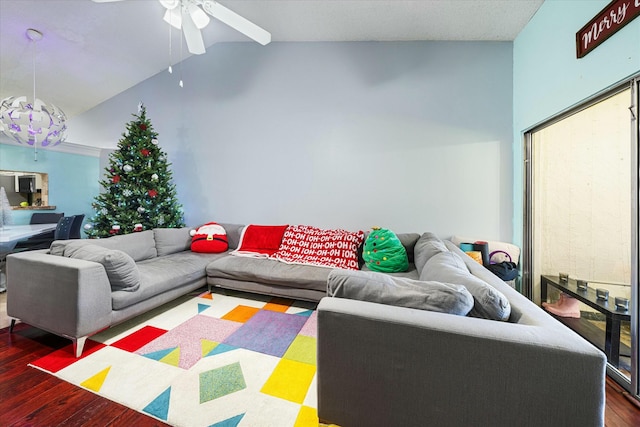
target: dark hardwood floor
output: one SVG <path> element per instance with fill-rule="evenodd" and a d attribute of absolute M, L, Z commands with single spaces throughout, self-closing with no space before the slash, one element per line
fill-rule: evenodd
<path fill-rule="evenodd" d="M 26 365 L 38 358 L 69 344 L 68 340 L 52 335 L 23 324 L 18 324 L 13 334 L 8 334 L 8 328 L 0 329 L 0 427 L 31 426 L 35 427 L 64 426 L 135 426 L 139 427 L 167 425 L 152 418 L 101 397 Z M 605 427 L 616 427 L 640 426 L 640 409 L 620 386 L 608 378 L 606 389 L 607 399 L 605 417 Z"/>
<path fill-rule="evenodd" d="M 54 426 L 135 426 L 139 427 L 154 426 L 162 426 L 166 424 L 131 409 L 98 396 L 93 393 L 65 382 L 53 376 L 26 365 L 31 362 L 69 344 L 68 340 L 44 332 L 23 324 L 17 324 L 13 334 L 8 334 L 8 328 L 0 329 L 0 427 L 19 426 L 31 426 L 35 427 Z"/>

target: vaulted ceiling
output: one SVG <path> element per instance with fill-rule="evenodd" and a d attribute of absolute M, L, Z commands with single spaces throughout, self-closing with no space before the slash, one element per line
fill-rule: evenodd
<path fill-rule="evenodd" d="M 70 119 L 167 68 L 171 59 L 174 64 L 189 56 L 185 45 L 181 48 L 181 34 L 175 30 L 170 33 L 168 24 L 162 20 L 165 9 L 157 0 L 128 0 L 112 3 L 96 3 L 89 0 L 0 0 L 0 99 L 10 96 L 25 95 L 30 97 L 33 92 L 33 69 L 35 52 L 37 96 L 62 108 Z M 220 0 L 221 4 L 252 21 L 272 34 L 272 42 L 463 40 L 468 41 L 513 41 L 542 4 L 544 0 L 383 0 L 375 1 L 355 0 Z M 207 48 L 218 42 L 255 42 L 213 18 L 202 33 Z M 43 32 L 43 39 L 34 44 L 24 34 L 29 27 Z M 172 55 L 168 55 L 170 36 Z"/>

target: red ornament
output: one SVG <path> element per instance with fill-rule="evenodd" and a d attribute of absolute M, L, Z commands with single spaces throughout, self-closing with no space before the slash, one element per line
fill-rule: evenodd
<path fill-rule="evenodd" d="M 140 152 L 144 157 L 146 157 L 150 155 L 150 151 L 147 149 L 141 149 Z"/>
<path fill-rule="evenodd" d="M 148 195 L 151 197 L 156 197 L 158 193 L 157 192 L 155 189 L 152 189 L 148 191 Z"/>
<path fill-rule="evenodd" d="M 139 125 L 139 128 L 144 131 L 144 130 L 148 129 L 147 128 L 146 124 L 143 123 Z"/>
<path fill-rule="evenodd" d="M 119 181 L 120 183 L 121 177 L 118 175 L 116 175 L 112 177 L 112 182 L 115 184 L 117 184 Z"/>

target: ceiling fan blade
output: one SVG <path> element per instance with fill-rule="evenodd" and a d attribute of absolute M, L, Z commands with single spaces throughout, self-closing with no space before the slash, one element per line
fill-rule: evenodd
<path fill-rule="evenodd" d="M 254 40 L 263 45 L 270 43 L 271 39 L 271 34 L 255 24 L 216 2 L 208 0 L 204 0 L 202 3 L 204 9 L 207 13 Z"/>
<path fill-rule="evenodd" d="M 182 25 L 182 16 L 181 12 L 179 8 L 172 9 L 167 9 L 164 15 L 163 20 L 168 23 L 172 26 L 177 29 L 181 29 Z"/>
<path fill-rule="evenodd" d="M 205 48 L 202 36 L 200 30 L 196 26 L 196 25 L 188 12 L 183 12 L 182 17 L 182 23 L 183 31 L 187 46 L 189 51 L 193 54 L 201 54 L 205 53 Z"/>

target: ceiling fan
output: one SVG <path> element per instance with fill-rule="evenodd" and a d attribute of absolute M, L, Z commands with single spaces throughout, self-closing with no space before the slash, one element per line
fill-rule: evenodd
<path fill-rule="evenodd" d="M 270 43 L 271 39 L 271 34 L 255 24 L 213 0 L 158 0 L 166 10 L 163 20 L 178 29 L 182 29 L 189 52 L 193 54 L 205 54 L 205 47 L 200 30 L 208 25 L 210 20 L 209 15 L 219 20 L 252 39 L 263 45 Z M 97 3 L 115 2 L 120 0 L 91 0 Z"/>

